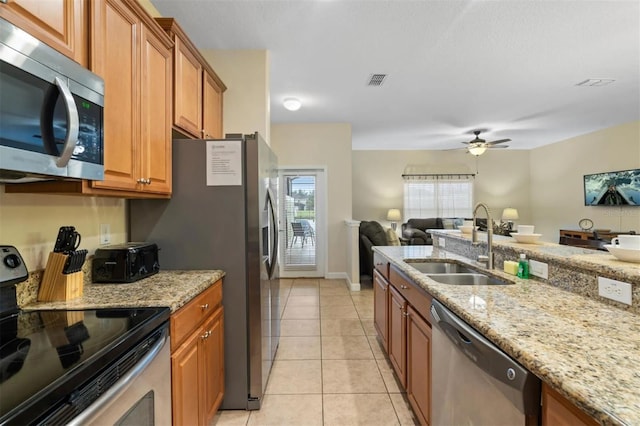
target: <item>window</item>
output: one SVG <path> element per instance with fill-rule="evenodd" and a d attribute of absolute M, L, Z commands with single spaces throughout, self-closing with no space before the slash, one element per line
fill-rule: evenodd
<path fill-rule="evenodd" d="M 404 181 L 404 220 L 411 218 L 428 218 L 432 217 L 451 218 L 467 218 L 472 217 L 473 203 L 473 175 L 403 175 Z"/>

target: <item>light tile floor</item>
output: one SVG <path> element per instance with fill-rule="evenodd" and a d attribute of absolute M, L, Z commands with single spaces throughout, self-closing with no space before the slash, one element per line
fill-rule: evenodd
<path fill-rule="evenodd" d="M 409 407 L 407 400 L 379 343 L 373 323 L 373 289 L 365 284 L 360 292 L 350 292 L 344 280 L 307 279 L 282 279 L 281 284 L 281 334 L 279 347 L 267 386 L 262 408 L 257 411 L 219 411 L 212 424 L 219 426 L 236 425 L 290 425 L 301 426 L 324 425 L 348 426 L 355 425 L 414 425 L 418 424 Z"/>

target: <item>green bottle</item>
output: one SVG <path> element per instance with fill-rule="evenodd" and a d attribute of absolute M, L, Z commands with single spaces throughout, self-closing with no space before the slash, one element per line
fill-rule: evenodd
<path fill-rule="evenodd" d="M 524 253 L 523 253 L 521 254 L 520 255 L 520 259 L 518 265 L 517 277 L 525 279 L 529 279 L 529 263 Z"/>

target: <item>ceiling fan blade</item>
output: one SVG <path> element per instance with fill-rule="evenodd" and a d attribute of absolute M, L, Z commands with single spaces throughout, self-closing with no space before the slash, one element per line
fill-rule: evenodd
<path fill-rule="evenodd" d="M 494 145 L 511 141 L 511 139 L 502 139 L 498 140 L 485 143 L 488 145 Z"/>
<path fill-rule="evenodd" d="M 507 148 L 510 146 L 506 145 L 502 145 L 496 146 L 497 145 L 494 145 L 486 147 L 492 149 L 503 148 Z"/>

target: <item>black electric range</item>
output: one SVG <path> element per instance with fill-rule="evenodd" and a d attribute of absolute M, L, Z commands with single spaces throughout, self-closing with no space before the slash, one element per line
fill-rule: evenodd
<path fill-rule="evenodd" d="M 160 332 L 167 327 L 170 311 L 168 307 L 127 309 L 62 310 L 22 311 L 18 309 L 15 299 L 15 286 L 0 281 L 0 373 L 0 424 L 56 424 L 59 412 L 76 413 L 95 400 L 144 355 L 146 349 Z"/>

